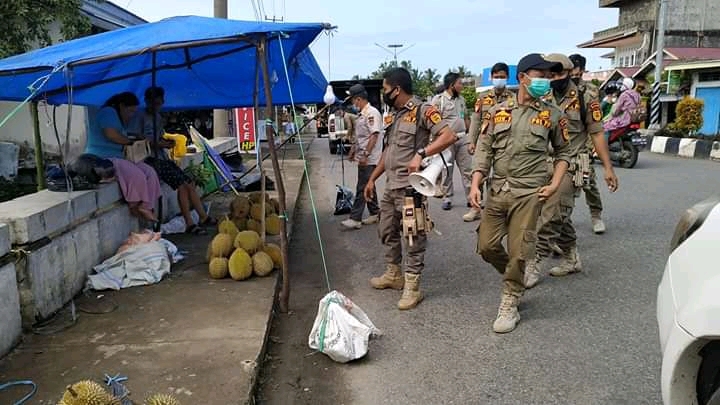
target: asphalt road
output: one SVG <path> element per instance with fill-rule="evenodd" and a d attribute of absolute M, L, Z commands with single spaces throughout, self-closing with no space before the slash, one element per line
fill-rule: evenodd
<path fill-rule="evenodd" d="M 363 308 L 385 335 L 371 343 L 365 359 L 349 364 L 337 364 L 322 354 L 312 354 L 307 341 L 320 298 L 328 291 L 307 188 L 301 198 L 296 237 L 291 244 L 291 313 L 276 316 L 269 351 L 257 398 L 258 404 L 595 404 L 661 404 L 659 380 L 661 359 L 655 313 L 656 293 L 672 233 L 682 210 L 720 190 L 720 165 L 714 162 L 682 159 L 643 152 L 636 168 L 628 170 L 617 168 L 621 189 L 615 194 L 603 191 L 605 235 L 592 235 L 587 207 L 582 196 L 574 215 L 585 272 L 564 278 L 546 278 L 520 301 L 522 320 L 514 332 L 497 336 L 491 329 L 497 310 L 501 286 L 500 275 L 474 253 L 476 223 L 463 223 L 461 217 L 465 210 L 457 171 L 454 209 L 442 212 L 439 199 L 431 199 L 431 210 L 441 236 L 432 236 L 426 257 L 426 269 L 422 284 L 426 297 L 417 309 L 403 313 L 395 308 L 401 292 L 372 290 L 367 279 L 383 270 L 382 246 L 372 225 L 356 231 L 342 231 L 340 223 L 345 217 L 332 216 L 336 185 L 341 182 L 339 161 L 328 154 L 326 139 L 316 139 L 309 151 L 312 189 L 331 285 Z M 346 166 L 346 183 L 354 186 L 354 166 Z"/>

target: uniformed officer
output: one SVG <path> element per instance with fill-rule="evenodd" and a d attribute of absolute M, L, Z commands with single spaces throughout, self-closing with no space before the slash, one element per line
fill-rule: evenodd
<path fill-rule="evenodd" d="M 491 77 L 493 88 L 479 94 L 475 102 L 474 111 L 471 116 L 471 121 L 468 133 L 469 138 L 468 149 L 471 156 L 475 151 L 483 118 L 489 114 L 489 110 L 495 105 L 503 102 L 507 100 L 516 100 L 515 94 L 507 88 L 507 81 L 509 77 L 509 68 L 507 64 L 503 62 L 499 62 L 491 67 Z M 481 210 L 473 207 L 471 207 L 470 211 L 462 217 L 465 222 L 471 222 L 481 218 Z"/>
<path fill-rule="evenodd" d="M 595 171 L 593 166 L 591 166 L 589 182 L 587 186 L 583 187 L 586 202 L 590 211 L 592 224 L 594 233 L 601 234 L 605 232 L 606 228 L 601 216 L 603 208 L 601 197 L 597 184 Z M 582 80 L 582 76 L 586 71 L 586 58 L 578 54 L 574 54 L 569 57 L 574 66 L 570 74 L 572 80 L 578 88 L 579 92 L 587 92 L 599 94 L 599 89 L 591 83 Z M 588 148 L 592 151 L 593 143 L 591 137 L 588 137 Z"/>
<path fill-rule="evenodd" d="M 469 153 L 466 132 L 469 121 L 465 99 L 461 94 L 463 86 L 461 76 L 454 72 L 448 72 L 443 79 L 444 91 L 434 97 L 431 102 L 440 112 L 443 119 L 448 121 L 459 139 L 451 148 L 452 156 L 448 163 L 447 172 L 442 184 L 444 199 L 441 207 L 446 210 L 450 209 L 452 205 L 451 197 L 454 189 L 453 182 L 454 166 L 457 165 L 461 173 L 461 177 L 465 192 L 466 202 L 469 206 L 468 198 L 471 181 L 472 157 Z"/>
<path fill-rule="evenodd" d="M 609 156 L 608 146 L 604 139 L 602 124 L 602 114 L 597 94 L 589 92 L 580 93 L 576 85 L 570 79 L 569 74 L 574 64 L 563 54 L 549 54 L 545 59 L 562 64 L 562 71 L 553 73 L 552 92 L 547 95 L 547 101 L 554 103 L 565 113 L 569 121 L 569 145 L 570 165 L 567 173 L 563 176 L 558 192 L 547 200 L 542 209 L 538 226 L 538 234 L 536 246 L 536 259 L 528 262 L 525 271 L 525 286 L 530 289 L 539 281 L 542 271 L 542 262 L 552 253 L 551 242 L 555 241 L 562 251 L 562 261 L 560 265 L 551 269 L 550 274 L 554 276 L 562 276 L 581 271 L 582 267 L 576 244 L 576 233 L 571 219 L 576 197 L 585 181 L 584 177 L 589 171 L 589 153 L 586 140 L 591 137 L 604 167 L 605 179 L 610 190 L 614 192 L 617 188 L 617 180 Z"/>
<path fill-rule="evenodd" d="M 526 261 L 533 261 L 537 222 L 542 203 L 556 192 L 569 165 L 567 117 L 556 107 L 539 99 L 549 91 L 550 69 L 561 70 L 560 64 L 545 59 L 540 54 L 532 53 L 522 58 L 517 65 L 519 85 L 517 100 L 507 100 L 492 107 L 488 118 L 483 125 L 474 158 L 473 180 L 471 192 L 472 204 L 477 208 L 481 207 L 479 186 L 492 169 L 493 174 L 489 181 L 489 190 L 478 233 L 478 253 L 503 275 L 504 281 L 500 305 L 493 329 L 497 333 L 512 332 L 520 318 L 518 307 L 519 298 L 524 294 L 524 270 Z M 551 178 L 548 174 L 548 145 L 552 145 L 555 159 L 555 170 Z M 507 236 L 508 251 L 503 247 L 502 240 Z"/>
<path fill-rule="evenodd" d="M 384 172 L 386 176 L 385 190 L 380 205 L 379 236 L 386 250 L 385 257 L 386 269 L 383 275 L 370 279 L 371 285 L 378 289 L 391 288 L 404 290 L 397 307 L 402 310 L 414 308 L 423 298 L 419 285 L 421 273 L 424 267 L 424 258 L 426 247 L 426 234 L 421 231 L 414 235 L 412 245 L 407 244 L 404 277 L 401 269 L 402 255 L 402 240 L 409 241 L 403 234 L 403 206 L 406 193 L 410 193 L 419 201 L 426 205 L 427 199 L 412 189 L 408 178 L 409 174 L 418 171 L 424 158 L 441 152 L 458 140 L 448 122 L 442 119 L 438 110 L 430 104 L 424 103 L 413 94 L 412 81 L 409 72 L 403 68 L 394 68 L 384 73 L 383 86 L 383 101 L 395 109 L 391 123 L 386 132 L 385 145 L 380 162 L 372 174 L 364 191 L 365 198 L 369 199 L 375 190 L 375 182 Z M 432 143 L 428 143 L 431 133 L 434 139 Z"/>
<path fill-rule="evenodd" d="M 358 229 L 364 224 L 373 224 L 378 222 L 379 207 L 376 192 L 367 201 L 364 197 L 364 190 L 369 178 L 379 162 L 382 152 L 382 117 L 379 111 L 368 102 L 368 93 L 362 84 L 354 84 L 347 92 L 353 105 L 359 112 L 353 124 L 355 141 L 349 159 L 352 161 L 357 160 L 358 166 L 356 196 L 349 218 L 341 223 L 347 228 Z M 369 212 L 368 218 L 362 219 L 366 204 Z"/>

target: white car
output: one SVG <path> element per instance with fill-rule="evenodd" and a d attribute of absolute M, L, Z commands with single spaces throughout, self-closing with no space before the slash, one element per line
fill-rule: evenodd
<path fill-rule="evenodd" d="M 697 204 L 685 212 L 678 224 L 672 239 L 670 252 L 657 295 L 657 316 L 662 354 L 661 391 L 664 405 L 720 405 L 720 263 L 714 261 L 720 248 L 720 197 L 712 197 Z"/>

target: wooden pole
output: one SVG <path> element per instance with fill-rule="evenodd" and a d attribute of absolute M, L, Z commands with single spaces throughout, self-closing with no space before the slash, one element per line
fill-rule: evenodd
<path fill-rule="evenodd" d="M 37 102 L 34 101 L 30 103 L 31 116 L 33 121 L 33 129 L 35 152 L 36 178 L 38 192 L 46 188 L 46 181 L 44 159 L 40 130 L 38 106 Z"/>
<path fill-rule="evenodd" d="M 281 213 L 284 217 L 280 224 L 280 243 L 282 258 L 282 285 L 279 297 L 279 309 L 281 313 L 287 313 L 289 305 L 290 286 L 289 281 L 287 226 L 287 222 L 286 195 L 283 181 L 274 141 L 273 126 L 266 126 L 266 131 L 269 150 L 271 157 L 279 203 Z M 266 101 L 265 112 L 266 119 L 272 116 L 272 94 L 270 84 L 269 71 L 267 61 L 267 38 L 262 38 L 258 46 L 258 52 L 262 70 Z"/>
<path fill-rule="evenodd" d="M 265 198 L 266 188 L 266 174 L 262 162 L 261 155 L 262 157 L 261 143 L 259 139 L 260 135 L 258 132 L 255 138 L 256 158 L 257 166 L 261 176 L 261 193 L 262 195 L 261 210 L 263 214 L 261 220 L 260 229 L 261 227 L 261 238 L 263 242 L 266 242 L 266 220 L 265 216 L 266 202 Z M 256 63 L 255 75 L 254 98 L 254 108 L 253 113 L 256 118 L 260 114 L 257 114 L 259 108 L 259 96 L 260 74 L 259 63 Z M 259 50 L 256 47 L 256 60 L 261 57 Z"/>

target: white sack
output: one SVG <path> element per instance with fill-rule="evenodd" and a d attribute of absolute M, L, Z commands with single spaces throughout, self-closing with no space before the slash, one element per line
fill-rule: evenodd
<path fill-rule="evenodd" d="M 369 338 L 380 335 L 381 331 L 376 328 L 362 309 L 354 304 L 351 300 L 339 292 L 333 290 L 320 300 L 318 312 L 309 336 L 309 347 L 327 355 L 336 362 L 344 363 L 364 357 L 367 353 Z"/>
<path fill-rule="evenodd" d="M 171 261 L 165 243 L 161 241 L 154 241 L 130 246 L 126 250 L 111 257 L 93 268 L 94 274 L 88 275 L 87 287 L 94 290 L 118 290 L 129 287 L 158 283 L 164 275 L 170 272 Z"/>

